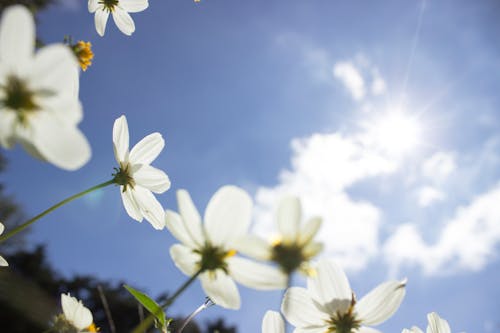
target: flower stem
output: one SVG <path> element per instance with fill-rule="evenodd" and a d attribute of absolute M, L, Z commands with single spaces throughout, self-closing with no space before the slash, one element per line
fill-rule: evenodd
<path fill-rule="evenodd" d="M 92 187 L 69 197 L 52 206 L 41 213 L 32 218 L 20 225 L 16 227 L 0 237 L 0 242 L 2 242 L 22 231 L 29 226 L 41 218 L 55 210 L 60 207 L 76 199 L 96 190 L 107 186 L 116 183 L 114 179 L 107 181 Z"/>
<path fill-rule="evenodd" d="M 177 291 L 162 304 L 160 306 L 163 310 L 169 307 L 176 299 L 183 292 L 190 286 L 192 282 L 194 282 L 199 275 L 203 270 L 198 270 L 194 275 L 189 278 L 186 282 L 177 289 Z M 153 323 L 155 318 L 155 314 L 149 314 L 144 321 L 143 321 L 133 329 L 132 333 L 144 333 Z"/>

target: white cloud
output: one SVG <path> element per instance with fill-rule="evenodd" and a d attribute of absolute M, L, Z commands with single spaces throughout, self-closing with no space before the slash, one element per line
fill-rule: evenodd
<path fill-rule="evenodd" d="M 350 92 L 352 97 L 356 100 L 362 100 L 365 96 L 365 83 L 363 78 L 360 72 L 356 66 L 352 62 L 346 61 L 342 61 L 335 64 L 333 68 L 333 73 L 334 77 L 338 78 Z"/>
<path fill-rule="evenodd" d="M 371 86 L 371 91 L 372 95 L 377 96 L 385 94 L 387 88 L 385 80 L 383 79 L 378 70 L 379 69 L 374 68 L 372 71 L 373 80 Z"/>
<path fill-rule="evenodd" d="M 430 158 L 423 162 L 422 167 L 422 172 L 423 176 L 437 183 L 441 183 L 456 170 L 455 155 L 449 152 L 438 152 L 433 154 Z"/>
<path fill-rule="evenodd" d="M 417 224 L 407 224 L 399 226 L 394 234 L 385 242 L 383 250 L 386 260 L 393 270 L 397 270 L 401 265 L 418 265 L 422 267 L 424 272 L 429 275 L 452 273 L 459 270 L 466 270 L 477 271 L 484 267 L 495 255 L 496 248 L 500 242 L 500 184 L 497 184 L 493 189 L 477 197 L 466 206 L 457 208 L 453 218 L 445 222 L 437 241 L 433 244 L 428 244 L 424 241 Z"/>
<path fill-rule="evenodd" d="M 427 207 L 431 205 L 436 202 L 444 200 L 446 196 L 443 192 L 431 186 L 424 186 L 419 189 L 417 193 L 418 201 L 419 206 L 423 207 Z"/>

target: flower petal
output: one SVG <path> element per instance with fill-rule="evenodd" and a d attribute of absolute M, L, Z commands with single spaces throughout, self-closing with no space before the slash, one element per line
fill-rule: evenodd
<path fill-rule="evenodd" d="M 205 229 L 208 237 L 213 244 L 227 248 L 234 244 L 236 240 L 247 232 L 251 219 L 252 201 L 249 195 L 243 189 L 233 186 L 224 186 L 213 195 L 208 204 L 205 213 Z"/>
<path fill-rule="evenodd" d="M 322 219 L 318 217 L 316 217 L 308 220 L 300 232 L 298 239 L 299 244 L 306 244 L 308 243 L 314 238 L 322 224 Z"/>
<path fill-rule="evenodd" d="M 341 267 L 334 262 L 326 259 L 321 259 L 316 266 L 316 274 L 307 280 L 307 287 L 312 297 L 328 310 L 328 312 L 333 313 L 339 311 L 343 314 L 348 308 L 352 299 L 352 292 L 347 277 Z"/>
<path fill-rule="evenodd" d="M 205 245 L 205 239 L 204 232 L 202 227 L 200 215 L 198 211 L 193 203 L 188 191 L 181 189 L 177 191 L 177 199 L 178 203 L 179 211 L 182 217 L 186 231 L 189 235 L 191 239 L 196 245 L 195 247 L 200 247 Z"/>
<path fill-rule="evenodd" d="M 5 228 L 3 224 L 3 223 L 0 222 L 0 236 L 2 234 Z"/>
<path fill-rule="evenodd" d="M 411 327 L 413 328 L 407 329 L 403 329 L 402 333 L 424 333 L 421 329 L 415 326 Z"/>
<path fill-rule="evenodd" d="M 155 229 L 160 230 L 164 228 L 165 224 L 164 211 L 162 206 L 150 190 L 143 188 L 139 186 L 136 186 L 133 191 L 135 198 L 143 216 Z"/>
<path fill-rule="evenodd" d="M 327 328 L 326 322 L 329 318 L 329 314 L 321 311 L 316 307 L 312 298 L 306 289 L 299 287 L 291 287 L 286 292 L 282 300 L 281 311 L 288 322 L 298 328 L 322 328 L 325 332 Z"/>
<path fill-rule="evenodd" d="M 150 190 L 155 193 L 162 193 L 168 190 L 171 184 L 169 179 L 167 175 L 163 171 L 148 165 L 143 164 L 133 175 L 134 180 L 136 184 L 146 188 Z"/>
<path fill-rule="evenodd" d="M 109 12 L 103 8 L 99 8 L 95 13 L 95 24 L 97 33 L 102 37 L 103 35 L 104 37 L 107 21 L 109 16 Z"/>
<path fill-rule="evenodd" d="M 376 329 L 374 329 L 370 327 L 362 326 L 355 332 L 358 333 L 382 333 L 382 332 Z"/>
<path fill-rule="evenodd" d="M 8 266 L 8 262 L 1 256 L 0 257 L 0 266 L 2 267 L 4 267 Z"/>
<path fill-rule="evenodd" d="M 284 322 L 281 316 L 278 312 L 272 311 L 267 311 L 263 319 L 262 326 L 262 333 L 285 333 L 285 327 Z"/>
<path fill-rule="evenodd" d="M 89 309 L 84 306 L 81 301 L 78 300 L 74 297 L 72 297 L 68 294 L 61 294 L 61 303 L 64 315 L 77 329 L 82 330 L 86 328 L 92 324 L 93 320 L 92 314 Z"/>
<path fill-rule="evenodd" d="M 164 140 L 161 134 L 156 132 L 148 135 L 138 142 L 131 150 L 129 159 L 131 163 L 136 164 L 144 164 L 149 165 L 154 160 L 155 160 L 164 147 Z"/>
<path fill-rule="evenodd" d="M 307 258 L 312 258 L 319 254 L 323 249 L 324 248 L 323 243 L 315 242 L 310 242 L 304 247 L 303 251 L 303 255 Z"/>
<path fill-rule="evenodd" d="M 170 247 L 170 255 L 176 266 L 178 268 L 185 274 L 189 276 L 193 276 L 197 271 L 197 267 L 196 263 L 201 260 L 200 255 L 196 253 L 190 248 L 186 246 L 179 244 L 175 244 Z"/>
<path fill-rule="evenodd" d="M 99 0 L 88 0 L 88 11 L 91 13 L 93 13 L 98 9 L 99 5 Z"/>
<path fill-rule="evenodd" d="M 135 30 L 135 25 L 133 20 L 129 14 L 122 8 L 119 6 L 115 6 L 114 10 L 112 13 L 113 19 L 120 31 L 126 35 L 130 36 Z"/>
<path fill-rule="evenodd" d="M 124 207 L 130 217 L 139 222 L 142 222 L 143 218 L 140 208 L 133 194 L 133 190 L 129 188 L 125 191 L 123 191 L 123 186 L 120 186 L 120 191 Z"/>
<path fill-rule="evenodd" d="M 299 232 L 299 226 L 301 218 L 301 205 L 299 199 L 296 197 L 290 196 L 288 197 L 284 197 L 280 202 L 277 213 L 277 218 L 278 226 L 284 242 L 296 242 Z"/>
<path fill-rule="evenodd" d="M 440 318 L 438 314 L 434 312 L 427 314 L 428 322 L 429 324 L 427 329 L 427 333 L 450 333 L 450 329 L 449 325 L 447 321 L 441 318 Z"/>
<path fill-rule="evenodd" d="M 366 295 L 357 303 L 355 307 L 358 319 L 361 320 L 363 324 L 370 325 L 376 325 L 386 320 L 394 314 L 394 313 L 399 307 L 404 297 L 406 281 L 387 281 L 389 282 L 382 283 Z"/>
<path fill-rule="evenodd" d="M 249 235 L 250 236 L 245 236 L 239 239 L 235 243 L 235 249 L 239 252 L 247 256 L 260 260 L 264 261 L 266 260 L 270 260 L 271 256 L 271 246 L 264 240 L 257 236 Z"/>
<path fill-rule="evenodd" d="M 30 61 L 34 53 L 35 41 L 35 27 L 32 15 L 25 6 L 15 5 L 5 9 L 0 25 L 0 62 L 17 71 L 22 70 Z"/>
<path fill-rule="evenodd" d="M 127 162 L 129 153 L 128 148 L 129 150 L 129 134 L 128 125 L 126 117 L 123 115 L 115 120 L 113 128 L 113 141 L 115 157 L 118 163 L 123 162 Z"/>
<path fill-rule="evenodd" d="M 11 111 L 0 111 L 0 145 L 6 148 L 10 148 L 14 145 L 15 141 L 14 133 L 16 120 L 16 114 Z"/>
<path fill-rule="evenodd" d="M 226 273 L 220 269 L 213 271 L 208 271 L 201 274 L 200 277 L 201 283 L 204 290 L 208 297 L 216 304 L 222 307 L 230 309 L 239 309 L 241 303 L 239 293 L 235 283 Z"/>
<path fill-rule="evenodd" d="M 287 276 L 280 271 L 279 269 L 252 261 L 247 259 L 236 257 L 231 257 L 226 260 L 228 267 L 229 275 L 235 279 L 239 283 L 247 287 L 262 290 L 267 290 L 282 289 L 286 288 L 287 280 Z"/>
<path fill-rule="evenodd" d="M 172 235 L 184 244 L 192 249 L 198 249 L 201 245 L 197 244 L 192 238 L 186 227 L 186 225 L 180 215 L 175 212 L 170 210 L 166 210 L 165 215 L 165 222 L 166 226 Z"/>
<path fill-rule="evenodd" d="M 77 170 L 89 161 L 91 155 L 90 145 L 87 140 L 80 130 L 75 126 L 62 121 L 49 112 L 44 112 L 40 111 L 30 115 L 29 124 L 32 131 L 32 143 L 38 151 L 46 160 L 60 168 L 67 170 Z"/>
<path fill-rule="evenodd" d="M 134 12 L 139 12 L 144 10 L 149 7 L 148 0 L 120 0 L 120 1 L 119 5 L 126 11 L 131 13 Z"/>

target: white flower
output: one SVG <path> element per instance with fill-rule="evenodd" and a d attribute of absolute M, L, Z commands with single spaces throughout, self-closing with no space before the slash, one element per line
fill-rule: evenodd
<path fill-rule="evenodd" d="M 316 275 L 307 279 L 307 289 L 296 287 L 288 288 L 283 300 L 281 310 L 287 320 L 296 327 L 295 332 L 322 333 L 344 333 L 373 332 L 374 330 L 362 327 L 361 325 L 376 325 L 388 319 L 398 308 L 404 297 L 406 281 L 391 281 L 383 283 L 375 288 L 358 302 L 355 298 L 345 274 L 339 266 L 332 262 L 322 259 L 316 267 Z"/>
<path fill-rule="evenodd" d="M 298 269 L 304 273 L 310 274 L 310 268 L 309 261 L 321 251 L 323 247 L 321 243 L 313 241 L 322 223 L 322 219 L 317 217 L 310 219 L 301 229 L 300 226 L 302 214 L 300 200 L 296 197 L 291 196 L 281 199 L 277 213 L 277 222 L 280 233 L 279 238 L 269 243 L 262 239 L 256 236 L 248 236 L 240 240 L 237 250 L 251 257 L 261 260 L 268 260 L 276 262 L 284 273 L 288 275 Z"/>
<path fill-rule="evenodd" d="M 252 200 L 244 190 L 234 186 L 224 186 L 215 193 L 210 200 L 205 211 L 204 224 L 202 225 L 200 216 L 187 191 L 181 189 L 177 193 L 177 197 L 180 215 L 167 209 L 165 216 L 167 229 L 183 244 L 175 244 L 170 249 L 171 257 L 178 268 L 185 274 L 191 276 L 201 271 L 199 277 L 203 288 L 209 298 L 215 303 L 225 308 L 236 309 L 240 307 L 240 296 L 234 280 L 246 286 L 258 289 L 282 289 L 286 284 L 286 277 L 277 269 L 242 258 L 236 257 L 235 242 L 247 232 L 251 220 Z"/>
<path fill-rule="evenodd" d="M 120 189 L 123 203 L 128 215 L 141 223 L 144 218 L 149 221 L 155 229 L 162 230 L 165 225 L 163 208 L 155 197 L 152 192 L 157 193 L 162 193 L 166 191 L 170 188 L 170 181 L 167 175 L 162 171 L 151 166 L 150 163 L 157 157 L 164 147 L 164 141 L 160 133 L 153 133 L 145 137 L 140 141 L 129 151 L 129 134 L 127 121 L 126 117 L 123 115 L 115 120 L 113 130 L 113 141 L 115 157 L 119 164 L 119 168 L 114 176 L 115 182 L 120 185 Z"/>
<path fill-rule="evenodd" d="M 449 325 L 447 321 L 441 318 L 440 318 L 438 314 L 434 312 L 427 314 L 428 322 L 427 333 L 450 333 L 451 331 Z M 423 331 L 417 327 L 415 326 L 410 329 L 405 329 L 401 332 L 404 333 L 423 333 Z"/>
<path fill-rule="evenodd" d="M 8 266 L 8 262 L 1 256 L 0 257 L 0 266 Z M 4 225 L 0 222 L 0 236 L 3 233 L 4 229 Z"/>
<path fill-rule="evenodd" d="M 70 325 L 77 329 L 78 332 L 98 332 L 93 322 L 93 317 L 91 311 L 83 305 L 81 301 L 72 296 L 68 293 L 69 294 L 61 294 L 61 302 L 64 318 L 67 323 L 68 321 Z M 61 327 L 65 327 L 66 323 L 63 321 L 56 319 L 56 324 L 54 325 L 58 328 Z"/>
<path fill-rule="evenodd" d="M 128 13 L 140 12 L 149 7 L 148 0 L 88 0 L 88 9 L 90 13 L 95 13 L 95 24 L 97 32 L 100 36 L 104 36 L 107 21 L 110 13 L 112 14 L 114 22 L 120 30 L 122 32 L 127 35 L 131 35 L 135 30 L 135 24 L 131 17 Z"/>
<path fill-rule="evenodd" d="M 55 44 L 43 47 L 34 55 L 35 41 L 35 27 L 31 13 L 23 6 L 18 5 L 6 8 L 0 27 L 0 145 L 8 149 L 18 142 L 32 155 L 67 170 L 75 170 L 84 165 L 90 158 L 90 148 L 86 139 L 77 127 L 82 118 L 82 109 L 78 98 L 79 78 L 78 62 L 68 47 L 62 44 Z"/>
<path fill-rule="evenodd" d="M 262 333 L 285 333 L 285 327 L 284 322 L 281 316 L 278 312 L 272 311 L 267 311 L 263 319 L 262 326 Z"/>

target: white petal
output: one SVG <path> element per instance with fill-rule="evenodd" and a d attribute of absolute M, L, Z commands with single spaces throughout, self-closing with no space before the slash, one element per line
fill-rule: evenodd
<path fill-rule="evenodd" d="M 169 179 L 167 175 L 163 171 L 148 165 L 143 164 L 133 175 L 133 178 L 137 185 L 139 185 L 148 189 L 155 193 L 162 193 L 168 190 L 171 184 Z"/>
<path fill-rule="evenodd" d="M 0 266 L 4 267 L 8 266 L 8 262 L 1 256 L 0 257 Z"/>
<path fill-rule="evenodd" d="M 148 190 L 139 186 L 136 186 L 133 191 L 135 198 L 143 216 L 155 229 L 160 230 L 164 228 L 165 226 L 164 211 L 162 206 L 153 194 Z"/>
<path fill-rule="evenodd" d="M 236 240 L 247 232 L 251 219 L 252 201 L 249 195 L 243 190 L 234 186 L 224 186 L 213 195 L 208 204 L 205 213 L 205 229 L 208 237 L 213 245 L 225 247 L 231 246 Z"/>
<path fill-rule="evenodd" d="M 279 269 L 252 261 L 247 259 L 236 257 L 231 257 L 226 260 L 228 267 L 229 275 L 235 279 L 239 283 L 247 287 L 262 290 L 285 289 L 287 282 L 287 276 L 280 271 Z"/>
<path fill-rule="evenodd" d="M 323 306 L 331 313 L 339 312 L 344 313 L 348 308 L 352 299 L 352 292 L 346 275 L 340 266 L 331 260 L 324 259 L 319 261 L 316 267 L 316 274 L 307 280 L 307 286 L 311 296 Z"/>
<path fill-rule="evenodd" d="M 82 106 L 80 102 L 77 97 L 64 94 L 65 95 L 51 96 L 42 98 L 38 98 L 38 102 L 40 106 L 40 108 L 53 114 L 67 123 L 75 126 L 82 120 L 83 114 Z"/>
<path fill-rule="evenodd" d="M 235 283 L 226 273 L 219 269 L 215 271 L 208 271 L 201 274 L 200 277 L 201 283 L 204 290 L 208 297 L 216 304 L 222 307 L 230 309 L 239 309 L 241 303 L 239 293 Z"/>
<path fill-rule="evenodd" d="M 162 150 L 164 146 L 164 141 L 162 135 L 159 133 L 153 133 L 145 137 L 134 146 L 130 152 L 130 162 L 134 164 L 144 164 L 148 165 L 157 157 Z"/>
<path fill-rule="evenodd" d="M 293 332 L 294 333 L 325 333 L 325 326 L 321 326 L 319 327 L 315 327 L 299 328 L 295 328 Z"/>
<path fill-rule="evenodd" d="M 148 6 L 148 0 L 120 0 L 119 4 L 125 11 L 130 12 L 139 12 L 144 10 L 149 7 Z"/>
<path fill-rule="evenodd" d="M 174 244 L 170 249 L 170 254 L 172 259 L 177 267 L 185 274 L 189 276 L 193 276 L 197 270 L 197 264 L 201 259 L 199 254 L 194 253 L 192 249 L 186 246 L 179 244 Z"/>
<path fill-rule="evenodd" d="M 92 314 L 89 309 L 84 306 L 81 301 L 80 301 L 75 298 L 65 294 L 61 294 L 61 301 L 63 312 L 65 316 L 74 326 L 80 330 L 84 329 L 91 325 L 93 321 Z"/>
<path fill-rule="evenodd" d="M 5 228 L 3 223 L 0 222 L 0 236 L 2 234 Z"/>
<path fill-rule="evenodd" d="M 16 70 L 20 70 L 29 63 L 34 53 L 35 39 L 35 28 L 34 21 L 31 14 L 26 7 L 19 5 L 9 7 L 5 10 L 0 23 L 0 62 Z"/>
<path fill-rule="evenodd" d="M 278 312 L 272 311 L 267 311 L 263 319 L 262 326 L 262 333 L 285 333 L 285 327 L 284 322 L 281 316 Z"/>
<path fill-rule="evenodd" d="M 91 156 L 91 152 L 89 144 L 87 140 L 80 130 L 76 126 L 61 121 L 49 112 L 44 112 L 40 111 L 30 115 L 29 124 L 32 130 L 32 134 L 33 144 L 41 155 L 49 162 L 65 170 L 75 170 L 87 163 Z"/>
<path fill-rule="evenodd" d="M 137 221 L 142 222 L 143 218 L 140 208 L 134 196 L 131 188 L 129 188 L 124 193 L 123 188 L 123 186 L 120 186 L 120 191 L 124 207 L 130 217 Z"/>
<path fill-rule="evenodd" d="M 403 329 L 402 333 L 424 333 L 421 329 L 415 326 L 414 326 L 410 329 Z"/>
<path fill-rule="evenodd" d="M 405 287 L 406 281 L 390 281 L 381 284 L 366 295 L 357 303 L 355 307 L 358 319 L 362 321 L 363 324 L 370 325 L 376 325 L 383 322 L 393 315 L 400 305 L 405 295 Z"/>
<path fill-rule="evenodd" d="M 113 19 L 120 31 L 126 35 L 130 36 L 135 30 L 135 26 L 134 22 L 129 14 L 123 9 L 118 6 L 115 6 L 114 10 L 112 13 Z"/>
<path fill-rule="evenodd" d="M 382 333 L 381 331 L 374 329 L 370 327 L 361 326 L 356 332 L 357 333 Z"/>
<path fill-rule="evenodd" d="M 10 148 L 14 145 L 15 141 L 14 133 L 16 121 L 16 114 L 11 111 L 0 111 L 0 144 L 5 148 Z"/>
<path fill-rule="evenodd" d="M 427 316 L 429 324 L 427 329 L 427 333 L 450 333 L 450 329 L 449 325 L 447 321 L 441 318 L 440 318 L 438 314 L 434 312 L 430 313 Z"/>
<path fill-rule="evenodd" d="M 291 287 L 285 293 L 281 307 L 281 311 L 288 322 L 298 328 L 318 328 L 322 327 L 326 332 L 327 325 L 325 323 L 329 318 L 329 314 L 321 311 L 316 307 L 310 295 L 306 289 L 298 287 Z"/>
<path fill-rule="evenodd" d="M 99 0 L 88 0 L 88 11 L 91 13 L 93 13 L 98 9 L 99 5 Z"/>
<path fill-rule="evenodd" d="M 167 210 L 165 213 L 165 222 L 166 226 L 172 235 L 184 244 L 192 249 L 196 249 L 200 248 L 202 244 L 197 244 L 192 238 L 190 234 L 187 229 L 185 222 L 180 215 L 173 211 Z"/>
<path fill-rule="evenodd" d="M 200 216 L 198 211 L 193 203 L 191 198 L 189 194 L 186 190 L 181 189 L 177 191 L 177 198 L 179 210 L 183 220 L 185 228 L 191 239 L 198 247 L 204 246 L 205 242 L 205 238 Z"/>
<path fill-rule="evenodd" d="M 306 223 L 300 232 L 298 240 L 299 244 L 306 244 L 310 242 L 314 237 L 317 233 L 322 223 L 322 219 L 318 217 L 314 218 L 312 218 L 306 222 Z"/>
<path fill-rule="evenodd" d="M 109 12 L 103 8 L 102 7 L 95 11 L 95 22 L 96 30 L 100 36 L 104 36 L 106 27 L 106 24 L 109 16 Z"/>
<path fill-rule="evenodd" d="M 126 117 L 123 115 L 115 120 L 113 128 L 113 141 L 115 157 L 118 163 L 128 161 L 129 138 L 129 134 L 128 125 Z"/>
<path fill-rule="evenodd" d="M 286 197 L 281 200 L 278 209 L 277 216 L 278 226 L 282 235 L 284 242 L 291 241 L 296 242 L 299 232 L 299 226 L 301 218 L 301 205 L 299 199 L 296 197 Z"/>
<path fill-rule="evenodd" d="M 266 260 L 270 260 L 271 256 L 271 246 L 264 240 L 256 236 L 250 235 L 252 236 L 245 236 L 239 239 L 235 243 L 235 249 L 239 252 L 245 255 L 262 261 Z"/>

